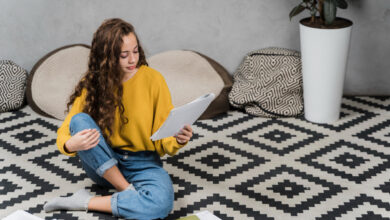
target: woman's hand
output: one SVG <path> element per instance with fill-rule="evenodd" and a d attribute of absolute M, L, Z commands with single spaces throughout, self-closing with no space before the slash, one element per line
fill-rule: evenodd
<path fill-rule="evenodd" d="M 95 129 L 86 129 L 77 133 L 68 140 L 65 144 L 65 150 L 69 152 L 74 152 L 86 150 L 90 149 L 96 146 L 99 142 L 100 132 Z"/>
<path fill-rule="evenodd" d="M 185 144 L 191 139 L 192 135 L 193 135 L 191 126 L 187 125 L 183 127 L 180 131 L 175 137 L 177 142 L 182 145 Z"/>

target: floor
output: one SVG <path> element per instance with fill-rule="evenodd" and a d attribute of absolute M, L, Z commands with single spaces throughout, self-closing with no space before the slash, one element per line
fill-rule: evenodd
<path fill-rule="evenodd" d="M 175 190 L 175 206 L 167 219 L 176 219 L 205 209 L 222 219 L 390 219 L 390 97 L 372 97 L 352 96 L 343 98 L 342 111 L 340 120 L 332 124 L 316 124 L 306 121 L 303 117 L 274 119 L 254 117 L 243 112 L 235 110 L 211 120 L 198 121 L 194 126 L 194 136 L 192 141 L 175 156 L 163 158 L 165 168 L 171 176 Z M 40 116 L 26 106 L 18 111 L 0 114 L 0 217 L 6 216 L 16 210 L 21 209 L 45 219 L 116 219 L 110 215 L 93 212 L 61 212 L 46 213 L 42 210 L 43 204 L 50 198 L 69 195 L 81 188 L 87 188 L 92 194 L 105 195 L 114 193 L 96 185 L 85 176 L 77 157 L 70 158 L 60 154 L 55 145 L 56 131 L 61 121 Z"/>

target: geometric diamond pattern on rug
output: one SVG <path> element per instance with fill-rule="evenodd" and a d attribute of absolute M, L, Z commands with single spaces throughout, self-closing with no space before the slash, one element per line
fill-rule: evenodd
<path fill-rule="evenodd" d="M 367 211 L 366 213 L 361 215 L 361 217 L 357 217 L 356 220 L 389 220 L 390 218 L 386 217 L 381 216 L 383 215 L 377 214 L 376 214 L 372 211 Z M 363 208 L 367 208 L 366 206 Z M 359 211 L 361 211 L 360 209 Z"/>
<path fill-rule="evenodd" d="M 270 190 L 271 190 L 276 193 L 278 193 L 281 195 L 286 196 L 290 199 L 310 189 L 309 187 L 305 187 L 294 182 L 292 182 L 288 179 L 284 179 L 284 181 L 282 182 L 280 182 L 276 185 L 272 185 L 272 187 L 268 187 L 265 189 Z"/>
<path fill-rule="evenodd" d="M 111 195 L 115 192 L 115 190 L 110 188 L 104 187 L 101 186 L 95 183 L 94 183 L 90 186 L 86 188 L 89 189 L 91 193 L 95 193 L 94 194 L 102 196 Z"/>
<path fill-rule="evenodd" d="M 40 167 L 51 172 L 58 176 L 59 176 L 72 183 L 76 183 L 80 181 L 85 179 L 87 176 L 83 169 L 78 157 L 69 157 L 62 154 L 58 150 L 50 152 L 29 160 Z"/>
<path fill-rule="evenodd" d="M 269 140 L 273 141 L 277 143 L 281 143 L 294 137 L 296 137 L 297 136 L 292 134 L 286 133 L 277 129 L 276 130 L 272 130 L 272 131 L 262 135 L 259 135 L 259 137 L 262 137 Z"/>
<path fill-rule="evenodd" d="M 390 197 L 390 180 L 389 178 L 389 181 L 388 181 L 376 188 L 374 188 L 383 191 L 381 192 L 388 193 Z"/>
<path fill-rule="evenodd" d="M 15 120 L 22 118 L 29 115 L 29 114 L 26 113 L 22 111 L 15 111 L 10 113 L 9 112 L 9 116 L 3 117 L 0 119 L 0 124 L 3 124 Z M 3 112 L 2 114 L 4 114 Z M 0 128 L 1 130 L 1 126 Z"/>
<path fill-rule="evenodd" d="M 390 126 L 390 119 L 387 120 L 382 122 L 374 126 L 364 130 L 355 135 L 357 137 L 374 143 L 388 147 L 390 147 L 390 130 L 388 129 Z"/>
<path fill-rule="evenodd" d="M 34 215 L 40 213 L 43 209 L 43 204 L 37 204 L 39 205 L 34 204 L 36 205 L 27 209 L 24 210 L 29 213 Z M 45 203 L 45 201 L 42 201 L 42 203 Z"/>
<path fill-rule="evenodd" d="M 22 143 L 27 143 L 31 141 L 33 141 L 39 139 L 43 137 L 47 137 L 48 136 L 32 129 L 26 131 L 12 135 L 10 136 L 13 137 L 14 137 L 20 141 L 24 142 Z"/>
<path fill-rule="evenodd" d="M 199 201 L 197 201 L 192 204 L 180 209 L 175 211 L 168 215 L 167 219 L 177 219 L 181 217 L 186 216 L 190 213 L 194 213 L 198 210 L 208 210 L 221 219 L 226 220 L 235 220 L 231 217 L 225 213 L 230 212 L 235 212 L 244 213 L 244 218 L 239 219 L 249 219 L 249 218 L 265 220 L 269 219 L 273 219 L 264 214 L 247 207 L 243 204 L 243 201 L 239 202 L 225 197 L 226 196 L 221 196 L 217 194 L 212 194 L 206 198 Z M 213 211 L 213 206 L 223 206 L 226 212 Z"/>
<path fill-rule="evenodd" d="M 51 134 L 57 131 L 58 127 L 57 126 L 39 118 L 26 122 L 20 123 L 0 130 L 0 146 L 17 155 L 20 155 L 55 144 L 55 140 Z M 38 127 L 41 129 L 39 131 L 32 129 L 34 127 Z"/>
<path fill-rule="evenodd" d="M 45 220 L 54 219 L 74 220 L 78 220 L 79 219 L 78 217 L 73 215 L 72 213 L 63 211 L 58 212 L 60 213 L 56 213 L 54 214 L 50 217 L 45 218 Z"/>
<path fill-rule="evenodd" d="M 344 166 L 348 166 L 348 167 L 353 169 L 365 163 L 366 162 L 370 160 L 362 157 L 357 156 L 348 152 L 344 152 L 344 153 L 340 155 L 333 159 L 330 159 L 330 161 L 335 161 L 335 162 Z"/>
<path fill-rule="evenodd" d="M 336 195 L 346 188 L 336 184 L 305 173 L 287 166 L 283 165 L 270 171 L 255 177 L 231 188 L 237 192 L 239 192 L 253 200 L 264 203 L 290 214 L 295 217 L 300 213 L 313 207 L 317 204 L 324 202 L 331 197 Z"/>
<path fill-rule="evenodd" d="M 162 157 L 164 166 L 172 180 L 175 196 L 174 208 L 166 219 L 175 219 L 206 210 L 223 219 L 273 219 L 277 220 L 294 219 L 388 219 L 390 212 L 390 118 L 390 97 L 343 97 L 340 120 L 330 124 L 315 124 L 300 118 L 280 118 L 274 119 L 251 116 L 242 111 L 232 110 L 213 119 L 196 121 L 193 127 L 193 139 L 173 157 L 167 156 Z M 57 136 L 56 131 L 61 121 L 41 116 L 32 111 L 28 105 L 17 111 L 0 113 L 0 219 L 19 209 L 24 210 L 44 219 L 73 219 L 106 220 L 117 219 L 110 214 L 96 212 L 60 211 L 45 213 L 43 209 L 44 203 L 53 197 L 70 195 L 81 188 L 86 188 L 93 195 L 110 195 L 116 191 L 95 185 L 85 174 L 77 157 L 68 157 L 59 153 L 55 141 Z"/>
<path fill-rule="evenodd" d="M 363 147 L 343 140 L 341 140 L 303 157 L 296 160 L 308 165 L 329 173 L 333 174 L 357 183 L 361 183 L 381 172 L 389 168 L 390 160 L 390 155 L 386 155 L 381 152 Z"/>
<path fill-rule="evenodd" d="M 98 219 L 111 220 L 117 220 L 118 218 L 106 213 L 94 212 L 91 214 L 96 217 L 98 217 Z"/>
<path fill-rule="evenodd" d="M 312 143 L 321 139 L 325 137 L 324 135 L 312 130 L 305 128 L 277 119 L 270 119 L 262 123 L 248 128 L 238 132 L 231 135 L 232 138 L 274 153 L 282 156 L 303 147 L 308 146 Z"/>
<path fill-rule="evenodd" d="M 390 111 L 390 98 L 387 96 L 372 96 L 368 97 L 350 96 L 346 96 L 343 98 L 350 100 L 367 105 L 373 107 L 377 109 L 381 109 L 385 110 Z"/>
<path fill-rule="evenodd" d="M 175 189 L 175 197 L 174 195 L 175 200 L 177 200 L 181 198 L 183 198 L 187 195 L 192 195 L 190 194 L 195 193 L 199 190 L 201 190 L 204 188 L 199 186 L 195 185 L 197 184 L 192 184 L 189 179 L 187 181 L 171 174 L 170 175 L 174 187 Z"/>
<path fill-rule="evenodd" d="M 43 219 L 48 220 L 57 220 L 55 219 L 62 220 L 77 220 L 82 219 L 77 216 L 77 212 L 72 212 L 60 211 L 56 211 L 58 212 L 47 213 L 48 215 Z M 37 215 L 42 212 L 43 208 L 43 204 L 42 204 L 24 211 L 34 215 Z"/>
<path fill-rule="evenodd" d="M 339 120 L 331 124 L 314 124 L 317 126 L 323 127 L 332 130 L 340 132 L 354 126 L 356 126 L 376 116 L 376 114 L 362 109 L 360 108 L 345 104 L 342 104 L 341 107 L 340 117 Z M 301 120 L 306 121 L 302 115 Z"/>
<path fill-rule="evenodd" d="M 14 189 L 19 189 L 17 190 L 7 189 L 5 188 L 1 190 L 5 192 L 0 194 L 0 210 L 14 205 L 22 202 L 36 196 L 45 194 L 46 192 L 50 192 L 54 189 L 59 188 L 44 180 L 44 177 L 39 177 L 13 164 L 11 165 L 0 169 L 0 176 L 1 182 L 14 187 Z"/>
<path fill-rule="evenodd" d="M 197 162 L 200 162 L 206 165 L 215 169 L 217 169 L 233 162 L 235 162 L 235 160 L 217 153 L 213 153 L 213 154 L 205 156 L 199 159 L 196 159 Z"/>
<path fill-rule="evenodd" d="M 241 150 L 237 148 L 219 141 L 213 140 L 197 147 L 180 153 L 172 157 L 167 157 L 166 162 L 184 171 L 191 173 L 215 184 L 225 181 L 238 174 L 240 174 L 264 163 L 268 160 L 253 154 Z M 205 160 L 210 160 L 209 162 L 205 162 Z M 220 169 L 215 169 L 214 167 L 218 167 Z M 220 167 L 223 166 L 223 169 Z"/>
<path fill-rule="evenodd" d="M 197 133 L 193 132 L 193 136 L 191 138 L 192 141 L 205 137 Z"/>
<path fill-rule="evenodd" d="M 17 185 L 12 182 L 11 182 L 6 179 L 1 179 L 0 184 L 0 195 L 4 195 L 8 193 L 14 192 L 19 189 L 19 190 L 23 188 L 22 187 Z"/>
<path fill-rule="evenodd" d="M 322 215 L 319 219 L 323 220 L 332 219 L 368 219 L 390 219 L 390 206 L 389 201 L 384 202 L 382 201 L 366 195 L 362 194 L 357 197 L 342 205 Z"/>
<path fill-rule="evenodd" d="M 227 114 L 222 114 L 215 117 L 209 120 L 200 120 L 195 122 L 194 125 L 198 127 L 206 129 L 212 132 L 220 132 L 222 131 L 238 125 L 242 123 L 250 120 L 256 117 L 251 115 L 245 114 L 236 114 L 234 115 L 230 113 L 225 113 Z"/>

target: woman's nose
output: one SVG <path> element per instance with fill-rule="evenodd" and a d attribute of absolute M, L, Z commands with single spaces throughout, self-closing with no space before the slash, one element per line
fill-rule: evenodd
<path fill-rule="evenodd" d="M 135 57 L 132 53 L 131 55 L 130 53 L 128 61 L 129 63 L 133 63 L 135 61 Z"/>

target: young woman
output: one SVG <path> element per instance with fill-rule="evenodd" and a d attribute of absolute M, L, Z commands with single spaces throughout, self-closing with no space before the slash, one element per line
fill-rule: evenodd
<path fill-rule="evenodd" d="M 92 197 L 84 188 L 69 197 L 57 197 L 45 204 L 44 209 L 48 212 L 56 210 L 92 210 L 108 212 L 114 215 L 130 219 L 153 219 L 166 217 L 173 208 L 174 193 L 172 183 L 168 174 L 162 167 L 160 157 L 166 154 L 173 155 L 192 138 L 192 130 L 191 126 L 186 126 L 174 137 L 170 137 L 155 141 L 151 141 L 150 136 L 161 126 L 173 107 L 169 90 L 163 76 L 155 70 L 147 66 L 145 55 L 132 25 L 120 19 L 109 19 L 104 22 L 94 34 L 89 58 L 88 71 L 76 87 L 74 92 L 70 97 L 68 108 L 72 106 L 62 125 L 58 130 L 57 144 L 61 153 L 71 156 L 78 155 L 87 174 L 94 182 L 101 185 L 114 188 L 119 191 L 110 196 Z"/>

